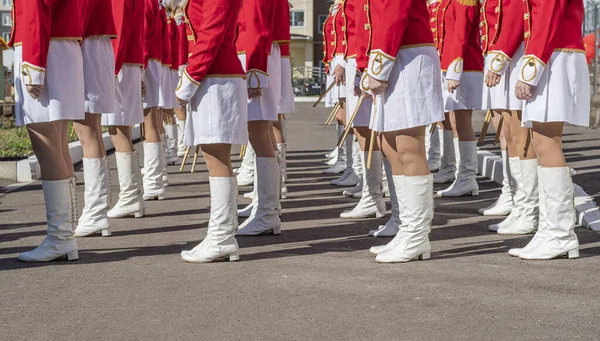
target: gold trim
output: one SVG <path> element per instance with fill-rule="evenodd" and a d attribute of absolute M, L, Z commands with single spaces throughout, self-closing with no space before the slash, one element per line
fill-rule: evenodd
<path fill-rule="evenodd" d="M 274 40 L 273 43 L 278 43 L 280 45 L 284 45 L 289 44 L 293 41 L 289 40 Z"/>
<path fill-rule="evenodd" d="M 36 71 L 41 73 L 45 73 L 45 69 L 40 67 L 35 66 L 25 62 L 26 63 L 23 63 L 21 67 L 21 71 L 23 76 L 28 77 L 29 82 L 25 84 L 30 84 L 34 81 L 33 80 L 30 69 L 31 70 Z"/>
<path fill-rule="evenodd" d="M 241 50 L 243 51 L 237 51 L 238 56 L 239 55 L 246 54 L 246 50 Z"/>
<path fill-rule="evenodd" d="M 50 40 L 64 41 L 68 41 L 73 40 L 81 42 L 84 39 L 81 37 L 51 37 Z"/>
<path fill-rule="evenodd" d="M 585 50 L 570 48 L 557 48 L 556 50 L 555 48 L 553 52 L 557 52 L 574 53 L 581 53 L 585 54 L 586 52 Z"/>
<path fill-rule="evenodd" d="M 384 68 L 384 58 L 385 58 L 390 61 L 395 62 L 395 58 L 391 57 L 387 55 L 383 52 L 378 50 L 374 51 L 372 51 L 371 54 L 372 56 L 374 53 L 373 61 L 371 64 L 371 68 L 370 68 L 373 75 L 373 76 L 377 76 L 381 74 L 383 72 Z M 376 70 L 376 63 L 378 63 L 379 64 Z"/>
<path fill-rule="evenodd" d="M 246 79 L 246 75 L 240 74 L 208 74 L 204 77 L 207 78 L 237 78 Z"/>
<path fill-rule="evenodd" d="M 194 41 L 195 39 L 193 35 L 187 35 L 187 40 L 190 41 Z"/>
<path fill-rule="evenodd" d="M 162 64 L 162 61 L 160 59 L 156 58 L 149 58 L 149 60 L 157 61 L 158 62 Z"/>
<path fill-rule="evenodd" d="M 457 57 L 452 61 L 450 65 L 454 64 L 453 71 L 456 73 L 460 73 L 463 71 L 464 67 L 464 59 L 460 57 Z"/>
<path fill-rule="evenodd" d="M 139 66 L 143 68 L 145 66 L 142 64 L 138 63 L 134 63 L 124 62 L 123 65 Z"/>
<path fill-rule="evenodd" d="M 414 44 L 401 46 L 400 49 L 414 48 L 421 47 L 427 47 L 425 46 L 435 47 L 435 44 L 431 43 L 421 43 L 419 44 Z"/>
<path fill-rule="evenodd" d="M 478 1 L 479 0 L 458 0 L 456 1 L 465 6 L 467 6 L 472 7 L 477 5 Z"/>
<path fill-rule="evenodd" d="M 187 68 L 183 70 L 183 73 L 190 82 L 197 86 L 200 86 L 200 82 L 197 81 L 192 78 L 187 72 Z"/>
<path fill-rule="evenodd" d="M 498 52 L 491 52 L 495 55 L 490 64 L 490 70 L 494 73 L 499 74 L 504 68 L 506 62 L 511 60 L 509 57 L 502 53 Z M 493 66 L 495 61 L 499 61 L 500 63 L 500 67 L 498 68 L 494 68 Z"/>
<path fill-rule="evenodd" d="M 117 37 L 117 35 L 109 35 L 97 34 L 99 35 L 94 35 L 84 36 L 83 39 L 94 38 L 102 38 L 104 37 L 112 39 L 116 39 Z"/>
<path fill-rule="evenodd" d="M 15 47 L 22 46 L 22 42 L 16 42 L 11 46 Z"/>

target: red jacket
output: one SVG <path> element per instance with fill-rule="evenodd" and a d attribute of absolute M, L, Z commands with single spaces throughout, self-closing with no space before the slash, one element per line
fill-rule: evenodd
<path fill-rule="evenodd" d="M 354 0 L 347 0 L 343 3 L 345 23 L 345 28 L 343 29 L 344 39 L 346 42 L 346 47 L 344 57 L 346 59 L 355 58 L 357 53 L 356 28 L 356 8 Z"/>
<path fill-rule="evenodd" d="M 145 33 L 144 38 L 144 67 L 148 65 L 148 60 L 154 60 L 161 63 L 162 57 L 162 33 L 163 27 L 160 18 L 160 14 L 158 2 L 155 0 L 145 0 L 145 5 L 144 28 Z"/>
<path fill-rule="evenodd" d="M 533 86 L 537 85 L 546 68 L 548 62 L 554 52 L 571 53 L 585 53 L 581 27 L 583 22 L 584 10 L 583 0 L 523 0 L 525 30 L 524 34 L 525 42 L 525 55 L 522 59 L 522 70 L 518 79 Z"/>
<path fill-rule="evenodd" d="M 235 40 L 238 15 L 242 6 L 242 0 L 188 0 L 184 11 L 186 19 L 194 38 L 194 44 L 191 48 L 187 66 L 183 71 L 183 75 L 177 90 L 177 97 L 188 101 L 193 97 L 203 79 L 209 77 L 244 77 L 244 71 L 236 52 Z"/>
<path fill-rule="evenodd" d="M 503 74 L 517 50 L 523 42 L 523 29 L 524 29 L 522 0 L 484 0 L 481 10 L 481 19 L 482 41 L 483 51 L 486 55 L 486 69 L 500 75 Z"/>
<path fill-rule="evenodd" d="M 103 0 L 80 0 L 82 5 L 81 11 L 82 15 L 80 15 L 83 38 L 101 36 L 113 38 L 116 38 L 117 34 L 113 17 L 111 1 Z"/>
<path fill-rule="evenodd" d="M 288 58 L 291 56 L 290 49 L 290 44 L 281 44 L 280 47 L 281 53 L 281 57 L 284 58 Z"/>
<path fill-rule="evenodd" d="M 289 7 L 288 0 L 273 0 L 275 3 L 273 27 L 272 34 L 272 38 L 273 42 L 277 42 L 280 46 L 286 44 L 291 44 L 290 19 L 290 11 Z"/>
<path fill-rule="evenodd" d="M 238 54 L 245 54 L 246 58 L 246 70 L 248 85 L 251 88 L 264 88 L 268 87 L 268 76 L 267 72 L 268 56 L 272 43 L 271 30 L 273 26 L 274 14 L 274 7 L 273 0 L 244 0 L 238 21 L 238 36 L 236 42 L 236 46 Z"/>
<path fill-rule="evenodd" d="M 179 57 L 178 62 L 179 67 L 185 66 L 187 64 L 188 56 L 188 40 L 187 31 L 188 27 L 187 23 L 184 21 L 178 25 L 178 37 L 179 41 L 178 45 L 179 49 L 178 56 Z M 193 43 L 193 38 L 191 40 Z"/>
<path fill-rule="evenodd" d="M 323 63 L 328 67 L 333 59 L 333 55 L 335 50 L 335 33 L 333 25 L 334 21 L 333 14 L 333 5 L 330 10 L 329 15 L 325 22 L 322 30 L 323 34 L 323 48 L 324 52 Z"/>
<path fill-rule="evenodd" d="M 434 43 L 437 47 L 438 42 L 436 37 L 437 23 L 437 13 L 439 9 L 441 2 L 437 0 L 435 2 L 431 2 L 428 4 L 428 8 L 430 21 L 430 25 L 432 33 L 434 37 Z"/>
<path fill-rule="evenodd" d="M 170 68 L 176 71 L 179 69 L 180 63 L 179 65 L 180 60 L 179 55 L 179 31 L 176 20 L 172 16 L 169 21 L 169 34 L 170 38 L 171 58 Z"/>
<path fill-rule="evenodd" d="M 143 66 L 144 50 L 143 44 L 144 30 L 143 24 L 144 14 L 144 0 L 124 0 L 122 1 L 112 1 L 113 13 L 117 34 L 117 38 L 112 41 L 115 55 L 115 74 L 119 73 L 123 64 L 133 64 Z"/>
<path fill-rule="evenodd" d="M 73 19 L 78 18 L 81 12 L 80 3 L 76 1 L 44 0 L 29 0 L 26 4 L 22 1 L 15 1 L 13 5 L 13 25 L 11 31 L 11 37 L 8 43 L 8 47 L 22 46 L 22 72 L 24 83 L 28 85 L 43 85 L 45 78 L 45 70 L 50 42 L 52 39 L 82 41 L 81 23 Z"/>
<path fill-rule="evenodd" d="M 355 6 L 354 11 L 356 34 L 353 42 L 351 33 L 349 44 L 351 51 L 355 51 L 358 70 L 362 72 L 368 67 L 369 55 L 371 49 L 372 33 L 372 26 L 370 10 L 370 6 L 371 0 L 353 0 Z"/>
<path fill-rule="evenodd" d="M 171 40 L 170 33 L 171 19 L 166 17 L 168 16 L 164 7 L 161 6 L 159 7 L 160 19 L 162 22 L 162 27 L 163 27 L 161 35 L 163 43 L 162 44 L 162 55 L 161 62 L 164 66 L 169 67 L 171 66 L 172 58 Z"/>
<path fill-rule="evenodd" d="M 333 15 L 333 27 L 334 47 L 332 59 L 339 55 L 343 57 L 346 55 L 347 49 L 347 41 L 346 37 L 347 21 L 345 11 L 345 2 L 340 2 L 339 6 Z"/>
<path fill-rule="evenodd" d="M 385 81 L 389 78 L 399 50 L 402 48 L 408 48 L 428 45 L 433 46 L 433 39 L 429 23 L 429 16 L 427 6 L 425 1 L 411 1 L 381 0 L 371 2 L 371 20 L 373 24 L 372 31 L 371 51 L 369 61 L 369 75 L 377 79 Z"/>
<path fill-rule="evenodd" d="M 446 72 L 446 78 L 453 80 L 460 80 L 463 71 L 483 71 L 483 56 L 481 47 L 480 30 L 480 5 L 479 0 L 443 0 L 437 12 L 437 27 L 435 31 L 436 37 L 438 42 L 437 47 L 441 57 L 441 69 Z"/>

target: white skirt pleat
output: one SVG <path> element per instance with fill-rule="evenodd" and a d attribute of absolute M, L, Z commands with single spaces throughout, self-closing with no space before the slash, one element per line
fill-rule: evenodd
<path fill-rule="evenodd" d="M 519 62 L 520 58 L 524 55 L 524 45 L 521 45 L 512 58 L 510 65 L 508 66 L 500 80 L 499 84 L 490 88 L 483 82 L 483 98 L 482 109 L 487 110 L 493 109 L 500 110 L 523 110 L 524 103 L 525 102 L 516 98 L 515 87 L 517 83 L 520 71 Z"/>
<path fill-rule="evenodd" d="M 360 97 L 354 94 L 354 82 L 357 66 L 355 57 L 347 60 L 346 69 L 346 81 L 347 85 L 346 106 L 346 115 L 347 121 L 348 123 L 355 110 Z M 371 96 L 367 96 L 363 101 L 358 111 L 352 126 L 355 127 L 369 127 L 373 101 Z"/>
<path fill-rule="evenodd" d="M 281 98 L 279 103 L 278 112 L 286 114 L 293 113 L 295 110 L 295 103 L 293 87 L 292 80 L 292 70 L 290 61 L 290 57 L 281 57 Z"/>
<path fill-rule="evenodd" d="M 115 80 L 116 84 L 116 97 L 114 114 L 104 114 L 102 117 L 102 126 L 130 126 L 144 122 L 141 90 L 142 72 L 139 65 L 124 64 Z"/>
<path fill-rule="evenodd" d="M 158 107 L 165 109 L 173 109 L 173 104 L 175 101 L 175 90 L 177 85 L 173 86 L 172 81 L 171 71 L 169 67 L 164 65 L 160 65 L 160 77 L 159 96 Z"/>
<path fill-rule="evenodd" d="M 114 109 L 115 97 L 115 64 L 113 47 L 110 38 L 106 37 L 90 37 L 84 39 L 81 47 L 83 58 L 84 86 L 85 96 L 85 112 L 97 114 L 110 113 Z"/>
<path fill-rule="evenodd" d="M 442 86 L 444 105 L 444 111 L 449 112 L 455 110 L 478 110 L 482 109 L 483 88 L 483 72 L 471 72 L 469 71 L 462 74 L 459 87 L 451 94 L 448 90 L 447 81 L 445 78 L 445 72 L 442 73 Z"/>
<path fill-rule="evenodd" d="M 159 106 L 160 89 L 161 79 L 161 74 L 162 66 L 159 61 L 155 60 L 149 60 L 144 72 L 143 77 L 145 89 L 145 94 L 143 97 L 143 108 L 145 109 L 157 107 Z"/>

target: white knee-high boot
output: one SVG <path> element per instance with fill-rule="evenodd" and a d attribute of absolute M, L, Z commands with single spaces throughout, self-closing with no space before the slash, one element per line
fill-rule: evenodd
<path fill-rule="evenodd" d="M 337 179 L 330 182 L 333 185 L 346 187 L 350 187 L 354 186 L 359 183 L 360 179 L 355 172 L 353 167 L 354 161 L 354 135 L 352 135 L 347 137 L 344 144 L 345 146 L 346 165 L 343 174 Z M 360 150 L 360 148 L 357 149 Z"/>
<path fill-rule="evenodd" d="M 476 178 L 477 174 L 477 150 L 476 141 L 460 141 L 458 151 L 459 149 L 460 164 L 459 162 L 458 174 L 452 185 L 446 189 L 438 192 L 438 195 L 446 197 L 456 197 L 466 195 L 478 196 L 479 190 Z"/>
<path fill-rule="evenodd" d="M 239 260 L 239 247 L 235 235 L 238 225 L 236 210 L 237 197 L 238 193 L 236 180 L 232 177 L 209 177 L 211 201 L 210 217 L 207 235 L 201 243 L 189 251 L 183 251 L 181 254 L 182 259 L 191 263 L 204 263 L 211 262 L 220 258 L 227 258 L 231 261 L 235 261 Z"/>
<path fill-rule="evenodd" d="M 145 200 L 163 200 L 165 191 L 164 188 L 162 175 L 163 169 L 162 170 L 161 154 L 162 144 L 159 142 L 143 142 L 144 150 L 144 179 L 143 177 L 144 192 L 143 196 Z"/>
<path fill-rule="evenodd" d="M 361 157 L 362 171 L 364 175 L 364 180 L 362 192 L 362 196 L 358 204 L 351 210 L 346 211 L 340 214 L 340 217 L 346 219 L 360 219 L 374 216 L 378 218 L 385 216 L 386 209 L 381 190 L 382 180 L 382 153 L 379 151 L 374 151 L 372 155 L 372 161 L 370 169 L 366 169 L 366 160 L 369 152 L 366 151 L 361 153 Z"/>
<path fill-rule="evenodd" d="M 406 212 L 404 215 L 403 223 L 396 237 L 390 242 L 392 246 L 376 256 L 376 261 L 382 263 L 386 263 L 407 262 L 414 259 L 429 259 L 431 248 L 428 237 L 431 227 L 434 212 L 433 191 L 433 181 L 431 175 L 425 176 L 407 176 L 394 178 L 394 182 L 400 183 L 400 186 L 396 185 L 397 191 L 397 196 L 406 198 Z"/>
<path fill-rule="evenodd" d="M 129 153 L 125 152 L 115 152 L 117 167 L 118 171 L 120 188 L 119 199 L 117 203 L 107 214 L 109 218 L 121 218 L 133 215 L 135 218 L 143 217 L 144 213 L 144 206 L 143 195 L 141 187 L 141 179 L 139 176 L 139 165 L 136 152 Z"/>
<path fill-rule="evenodd" d="M 426 142 L 427 158 L 430 171 L 435 171 L 440 169 L 441 165 L 440 137 L 439 129 L 436 127 L 433 133 L 426 132 Z"/>
<path fill-rule="evenodd" d="M 110 172 L 106 158 L 83 158 L 84 178 L 85 183 L 84 206 L 83 211 L 74 234 L 75 237 L 83 237 L 91 235 L 95 233 L 101 232 L 103 237 L 111 235 L 107 213 L 110 203 L 110 187 L 109 172 Z"/>
<path fill-rule="evenodd" d="M 450 182 L 454 180 L 456 176 L 456 158 L 455 151 L 454 134 L 452 130 L 442 130 L 442 143 L 442 147 L 441 164 L 439 168 L 439 171 L 435 174 L 434 179 L 434 184 L 441 184 Z"/>
<path fill-rule="evenodd" d="M 510 214 L 514 205 L 513 198 L 515 191 L 515 185 L 513 180 L 512 171 L 510 168 L 510 163 L 507 156 L 508 154 L 506 150 L 502 150 L 503 170 L 503 184 L 500 196 L 495 203 L 488 207 L 480 209 L 479 213 L 485 216 L 504 216 Z"/>
<path fill-rule="evenodd" d="M 253 205 L 251 213 L 247 220 L 240 226 L 237 234 L 241 236 L 262 234 L 268 232 L 275 234 L 281 234 L 281 223 L 278 210 L 279 204 L 279 167 L 276 158 L 262 157 L 256 157 L 256 168 L 261 171 L 255 172 L 256 181 L 255 188 L 256 204 Z"/>
<path fill-rule="evenodd" d="M 362 192 L 364 180 L 365 175 L 362 170 L 362 156 L 363 152 L 360 149 L 360 143 L 356 140 L 353 144 L 353 162 L 352 167 L 356 176 L 359 178 L 359 182 L 353 187 L 343 191 L 343 195 L 349 197 L 356 197 L 360 198 L 362 196 Z"/>
<path fill-rule="evenodd" d="M 179 159 L 177 142 L 178 144 L 178 130 L 176 125 L 165 125 L 165 132 L 167 137 L 166 142 L 166 163 L 169 165 L 175 164 Z"/>
<path fill-rule="evenodd" d="M 336 156 L 328 163 L 331 167 L 323 171 L 324 174 L 337 174 L 343 172 L 346 168 L 347 162 L 347 158 L 352 156 L 348 156 L 351 151 L 351 144 L 350 146 L 350 150 L 348 150 L 348 144 L 344 143 L 338 151 Z M 338 124 L 338 141 L 342 134 L 344 130 L 344 126 Z M 352 136 L 347 136 L 346 143 L 349 139 L 352 143 Z"/>
<path fill-rule="evenodd" d="M 380 225 L 378 229 L 369 231 L 369 235 L 375 237 L 391 237 L 395 236 L 398 232 L 401 224 L 400 217 L 399 208 L 399 204 L 394 184 L 393 175 L 389 161 L 386 159 L 383 160 L 385 170 L 388 180 L 387 186 L 389 187 L 391 207 L 392 214 L 389 220 L 384 225 Z"/>
<path fill-rule="evenodd" d="M 336 144 L 336 146 L 331 152 L 326 154 L 325 156 L 326 158 L 330 158 L 330 160 L 326 162 L 327 165 L 332 166 L 336 164 L 338 162 L 339 150 L 339 149 Z M 337 144 L 342 135 L 344 131 L 344 126 L 337 124 L 336 125 L 336 130 L 337 132 L 336 137 L 337 135 L 336 143 Z"/>
<path fill-rule="evenodd" d="M 186 148 L 184 140 L 185 134 L 185 124 L 186 120 L 182 120 L 176 119 L 177 125 L 177 156 L 179 157 L 183 157 L 187 148 Z"/>
<path fill-rule="evenodd" d="M 238 173 L 236 177 L 238 186 L 247 186 L 253 184 L 254 180 L 255 164 L 255 154 L 254 150 L 251 145 L 252 144 L 247 144 L 246 151 L 240 167 L 238 170 Z"/>
<path fill-rule="evenodd" d="M 51 181 L 42 180 L 42 185 L 46 209 L 47 231 L 47 236 L 39 246 L 33 250 L 21 253 L 18 257 L 19 260 L 26 262 L 45 262 L 54 260 L 66 256 L 67 260 L 74 260 L 78 259 L 78 249 L 76 240 L 73 237 L 73 231 L 76 213 L 76 199 L 75 182 L 71 179 Z"/>
<path fill-rule="evenodd" d="M 287 176 L 286 153 L 287 152 L 286 147 L 286 143 L 277 144 L 278 152 L 277 158 L 279 166 L 281 178 L 280 176 L 281 182 L 280 184 L 281 188 L 281 198 L 286 200 L 288 191 L 286 184 Z"/>

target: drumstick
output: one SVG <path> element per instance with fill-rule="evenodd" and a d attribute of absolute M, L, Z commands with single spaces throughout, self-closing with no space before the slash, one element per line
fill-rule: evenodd
<path fill-rule="evenodd" d="M 313 104 L 313 107 L 316 107 L 328 93 L 332 90 L 335 85 L 335 82 L 333 82 L 319 97 L 317 101 Z"/>
<path fill-rule="evenodd" d="M 75 126 L 73 125 L 70 132 L 70 136 L 68 137 L 73 138 L 75 134 Z"/>
<path fill-rule="evenodd" d="M 485 139 L 489 125 L 492 119 L 492 111 L 490 110 L 488 110 L 482 128 L 479 138 L 478 143 L 483 143 Z"/>
<path fill-rule="evenodd" d="M 242 145 L 240 151 L 240 159 L 243 159 L 245 157 L 247 149 L 247 145 Z"/>
<path fill-rule="evenodd" d="M 182 162 L 180 168 L 180 172 L 183 172 L 185 166 L 190 152 L 191 148 L 190 146 L 187 146 Z"/>
<path fill-rule="evenodd" d="M 533 130 L 531 129 L 529 129 L 527 136 L 527 138 L 524 149 L 524 157 L 527 157 L 528 153 L 528 148 L 529 150 L 532 141 L 533 135 Z"/>
<path fill-rule="evenodd" d="M 342 146 L 346 138 L 349 131 L 352 127 L 352 125 L 357 115 L 361 105 L 366 95 L 362 94 L 361 95 L 358 101 L 355 109 L 348 122 L 343 134 L 338 142 L 338 148 L 342 148 Z"/>
<path fill-rule="evenodd" d="M 140 126 L 140 131 L 141 139 L 144 140 L 145 140 L 145 128 L 144 123 L 141 123 Z"/>
<path fill-rule="evenodd" d="M 370 142 L 368 154 L 367 164 L 366 168 L 370 170 L 372 159 L 372 155 L 374 147 L 375 141 L 375 131 L 374 127 L 376 115 L 378 110 L 377 111 L 376 98 L 378 97 L 374 97 L 373 102 L 375 109 L 373 113 L 372 121 L 372 125 L 373 127 L 371 131 Z"/>
<path fill-rule="evenodd" d="M 494 146 L 500 142 L 500 138 L 503 125 L 504 116 L 502 115 L 500 119 L 496 133 L 495 139 L 494 142 Z"/>
<path fill-rule="evenodd" d="M 338 101 L 334 107 L 332 111 L 328 117 L 325 122 L 326 125 L 330 125 L 334 119 L 337 113 L 337 112 L 340 108 L 340 104 Z"/>
<path fill-rule="evenodd" d="M 197 160 L 200 149 L 200 145 L 196 146 L 193 162 L 192 166 L 191 173 L 194 173 L 195 171 Z"/>
<path fill-rule="evenodd" d="M 430 130 L 430 134 L 433 134 L 435 131 L 438 123 L 436 122 L 437 123 L 433 123 L 431 126 Z"/>

